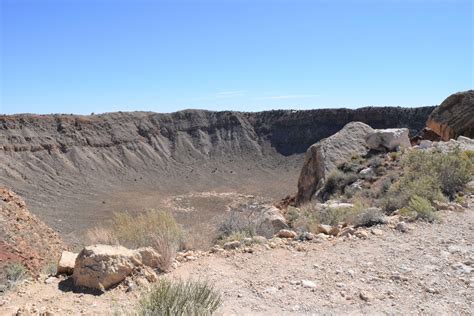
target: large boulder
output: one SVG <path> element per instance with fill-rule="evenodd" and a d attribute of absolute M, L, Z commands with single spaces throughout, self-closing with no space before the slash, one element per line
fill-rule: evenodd
<path fill-rule="evenodd" d="M 368 134 L 374 131 L 370 126 L 360 122 L 351 122 L 343 127 L 339 132 L 314 144 L 306 151 L 304 164 L 299 177 L 298 184 L 298 192 L 296 198 L 297 205 L 310 201 L 314 195 L 322 186 L 328 174 L 338 166 L 339 164 L 349 160 L 354 155 L 365 155 L 368 151 L 365 139 Z"/>
<path fill-rule="evenodd" d="M 150 273 L 150 268 L 156 268 L 160 255 L 150 248 L 143 248 L 135 250 L 131 250 L 121 246 L 101 245 L 92 245 L 84 248 L 79 254 L 76 259 L 73 274 L 73 278 L 75 286 L 85 287 L 100 290 L 105 290 L 116 284 L 121 282 L 135 271 L 145 269 Z M 146 264 L 152 265 L 149 268 Z"/>
<path fill-rule="evenodd" d="M 460 136 L 466 136 L 474 139 L 474 90 L 470 90 L 468 91 L 455 93 L 443 101 L 430 115 L 427 122 L 427 126 L 437 133 L 444 140 L 454 139 Z"/>
<path fill-rule="evenodd" d="M 408 135 L 410 131 L 406 128 L 396 128 L 392 129 L 377 129 L 370 133 L 366 136 L 366 140 L 367 146 L 371 149 L 382 151 L 395 151 L 403 148 L 407 148 L 411 146 L 410 140 Z"/>

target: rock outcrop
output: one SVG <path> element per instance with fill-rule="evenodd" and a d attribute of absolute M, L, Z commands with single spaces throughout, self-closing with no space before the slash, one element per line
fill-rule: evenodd
<path fill-rule="evenodd" d="M 85 287 L 103 291 L 123 281 L 135 271 L 139 269 L 145 270 L 148 279 L 156 280 L 157 276 L 151 269 L 158 267 L 159 254 L 150 248 L 143 248 L 135 250 L 128 249 L 121 246 L 99 245 L 92 245 L 84 248 L 77 257 L 75 264 L 73 275 L 74 285 L 80 287 Z"/>
<path fill-rule="evenodd" d="M 468 91 L 456 93 L 450 96 L 446 99 L 436 108 L 433 111 L 429 117 L 426 126 L 436 132 L 443 140 L 447 141 L 451 139 L 455 139 L 459 136 L 466 136 L 474 139 L 474 90 L 470 90 Z"/>
<path fill-rule="evenodd" d="M 398 151 L 396 150 L 407 148 L 411 146 L 409 135 L 409 130 L 405 128 L 399 128 L 395 129 L 378 129 L 373 132 L 368 134 L 366 138 L 366 142 L 367 146 L 371 149 L 382 151 Z"/>
<path fill-rule="evenodd" d="M 306 152 L 304 163 L 298 182 L 298 191 L 296 201 L 297 205 L 310 201 L 317 190 L 321 188 L 327 175 L 340 164 L 348 160 L 354 155 L 365 155 L 368 151 L 365 140 L 367 135 L 375 131 L 369 126 L 360 122 L 351 122 L 345 126 L 337 133 L 312 145 Z"/>
<path fill-rule="evenodd" d="M 34 215 L 30 213 L 23 199 L 9 189 L 0 187 L 0 284 L 3 284 L 3 267 L 13 262 L 20 263 L 24 266 L 34 275 L 38 275 L 48 265 L 55 262 L 61 252 L 65 247 L 59 235 Z"/>

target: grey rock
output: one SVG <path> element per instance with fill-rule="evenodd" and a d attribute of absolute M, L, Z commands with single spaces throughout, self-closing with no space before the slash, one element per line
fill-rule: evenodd
<path fill-rule="evenodd" d="M 367 149 L 365 139 L 367 135 L 373 131 L 372 127 L 360 122 L 351 122 L 343 127 L 339 132 L 314 144 L 306 151 L 305 158 L 298 182 L 298 192 L 296 198 L 297 205 L 310 201 L 316 192 L 322 187 L 327 176 L 333 170 L 341 163 L 349 160 L 352 155 L 363 155 L 367 153 Z"/>

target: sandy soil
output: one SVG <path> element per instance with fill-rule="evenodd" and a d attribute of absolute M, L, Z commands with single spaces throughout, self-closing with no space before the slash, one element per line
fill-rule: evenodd
<path fill-rule="evenodd" d="M 192 261 L 183 263 L 171 273 L 162 277 L 206 279 L 215 285 L 223 294 L 223 305 L 219 311 L 220 314 L 386 314 L 392 315 L 421 314 L 444 315 L 448 314 L 471 315 L 474 308 L 474 210 L 471 198 L 471 207 L 463 212 L 442 211 L 442 222 L 432 224 L 420 222 L 407 224 L 412 228 L 405 234 L 387 226 L 378 227 L 374 234 L 368 229 L 369 235 L 367 239 L 337 239 L 318 242 L 304 242 L 286 241 L 273 248 L 261 245 L 253 247 L 254 253 L 245 253 L 241 250 L 203 256 Z M 72 292 L 70 280 L 51 278 L 47 281 L 32 281 L 21 285 L 14 291 L 0 299 L 0 314 L 10 315 L 20 310 L 39 313 L 49 311 L 55 314 L 75 314 L 98 315 L 119 313 L 132 310 L 140 295 L 139 289 L 127 293 L 124 286 L 120 286 L 100 296 Z M 306 285 L 303 281 L 310 281 L 315 284 Z"/>

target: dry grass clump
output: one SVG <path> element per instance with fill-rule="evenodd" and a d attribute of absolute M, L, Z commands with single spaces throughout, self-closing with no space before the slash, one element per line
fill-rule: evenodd
<path fill-rule="evenodd" d="M 175 315 L 212 315 L 218 309 L 222 302 L 220 294 L 216 291 L 212 285 L 202 281 L 173 281 L 162 279 L 140 300 L 137 310 L 137 315 L 164 315 L 168 316 Z"/>
<path fill-rule="evenodd" d="M 29 274 L 28 270 L 27 269 L 23 264 L 16 262 L 15 263 L 11 263 L 6 266 L 5 271 L 7 283 L 7 289 L 14 289 L 18 283 L 27 278 Z"/>
<path fill-rule="evenodd" d="M 244 238 L 256 236 L 257 225 L 257 221 L 249 214 L 232 210 L 229 214 L 220 225 L 219 230 L 218 239 L 225 241 L 239 240 Z"/>
<path fill-rule="evenodd" d="M 111 229 L 103 227 L 95 227 L 91 229 L 89 229 L 86 233 L 86 239 L 90 242 L 96 244 L 118 245 L 119 243 L 117 238 Z"/>
<path fill-rule="evenodd" d="M 168 271 L 179 247 L 183 239 L 183 232 L 180 226 L 175 220 L 172 215 L 166 212 L 153 210 L 149 210 L 134 216 L 126 212 L 114 213 L 111 223 L 108 227 L 99 227 L 88 231 L 87 236 L 90 242 L 115 245 L 120 244 L 129 248 L 137 248 L 147 246 L 151 246 L 161 255 L 159 267 L 162 271 Z"/>
<path fill-rule="evenodd" d="M 322 224 L 334 226 L 343 223 L 356 226 L 370 226 L 385 222 L 384 215 L 379 208 L 368 208 L 362 201 L 356 201 L 353 206 L 341 207 L 322 207 L 321 204 L 307 204 L 299 208 L 292 208 L 287 211 L 287 218 L 290 226 L 294 229 L 301 232 L 306 232 L 319 233 L 319 225 Z"/>

